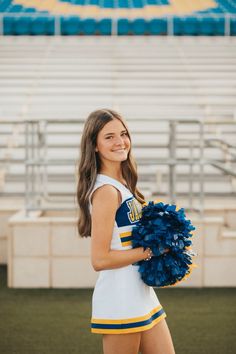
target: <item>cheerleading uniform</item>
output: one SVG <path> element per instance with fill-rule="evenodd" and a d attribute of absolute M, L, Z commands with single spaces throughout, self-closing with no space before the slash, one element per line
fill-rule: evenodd
<path fill-rule="evenodd" d="M 162 319 L 167 317 L 152 287 L 147 286 L 142 280 L 138 271 L 138 266 L 133 264 L 119 268 L 100 271 L 94 290 L 92 300 L 91 333 L 110 334 L 133 333 L 147 330 L 151 328 Z M 98 188 L 104 185 L 112 185 L 120 192 L 122 199 L 121 204 L 117 210 L 116 214 L 111 243 L 110 250 L 127 250 L 132 248 L 132 229 L 139 220 L 141 212 L 141 206 L 128 189 L 120 182 L 112 178 L 102 174 L 98 174 L 92 193 Z"/>

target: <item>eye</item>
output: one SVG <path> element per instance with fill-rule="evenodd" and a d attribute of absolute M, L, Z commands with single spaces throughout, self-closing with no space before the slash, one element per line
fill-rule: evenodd
<path fill-rule="evenodd" d="M 128 133 L 126 132 L 124 132 L 120 135 L 124 136 L 128 136 Z"/>
<path fill-rule="evenodd" d="M 106 137 L 106 140 L 113 138 L 111 137 L 113 136 L 110 136 Z"/>

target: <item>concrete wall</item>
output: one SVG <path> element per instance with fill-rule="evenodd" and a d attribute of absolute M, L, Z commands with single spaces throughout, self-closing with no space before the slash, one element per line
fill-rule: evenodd
<path fill-rule="evenodd" d="M 23 207 L 23 200 L 14 198 L 14 200 L 5 199 L 1 198 L 0 201 L 0 264 L 7 264 L 7 252 L 8 244 L 7 246 L 8 238 L 8 237 L 10 233 L 10 229 L 8 223 L 9 218 L 15 214 L 19 209 Z"/>
<path fill-rule="evenodd" d="M 90 259 L 90 238 L 81 238 L 77 236 L 76 223 L 76 218 L 73 216 L 53 216 L 53 214 L 43 215 L 40 213 L 34 213 L 27 219 L 22 211 L 10 218 L 9 222 L 11 230 L 8 241 L 8 287 L 21 288 L 49 287 L 56 288 L 80 288 L 93 287 L 98 275 L 91 266 Z M 190 217 L 196 228 L 194 232 L 193 242 L 194 248 L 197 252 L 197 257 L 194 259 L 197 266 L 193 271 L 190 277 L 176 286 L 185 287 L 226 286 L 236 286 L 236 279 L 233 274 L 236 264 L 236 237 L 226 237 L 222 231 L 224 227 L 224 219 L 220 217 L 210 217 L 202 219 L 198 219 Z"/>
<path fill-rule="evenodd" d="M 8 258 L 8 287 L 32 287 L 74 288 L 80 287 L 82 288 L 93 287 L 98 274 L 92 268 L 90 262 L 90 240 L 78 237 L 74 217 L 62 217 L 42 216 L 39 212 L 28 218 L 24 217 L 24 212 L 19 212 L 10 219 L 11 232 L 9 237 Z"/>

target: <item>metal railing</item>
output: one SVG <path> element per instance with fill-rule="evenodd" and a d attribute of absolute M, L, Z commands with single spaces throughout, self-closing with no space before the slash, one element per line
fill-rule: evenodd
<path fill-rule="evenodd" d="M 26 211 L 42 209 L 53 209 L 61 210 L 61 207 L 58 207 L 58 203 L 67 203 L 66 208 L 71 208 L 71 199 L 69 198 L 54 196 L 48 191 L 49 178 L 48 167 L 55 166 L 63 166 L 70 165 L 74 166 L 78 157 L 76 155 L 74 160 L 62 158 L 55 160 L 48 158 L 48 135 L 49 137 L 48 126 L 58 124 L 71 124 L 81 126 L 84 121 L 74 120 L 27 120 L 23 122 L 25 126 L 25 159 L 24 163 L 25 167 L 25 205 Z M 168 166 L 169 172 L 169 198 L 172 203 L 176 203 L 176 166 L 181 164 L 190 166 L 189 183 L 189 208 L 194 208 L 193 203 L 193 171 L 192 167 L 196 164 L 200 166 L 200 173 L 199 180 L 200 184 L 199 205 L 203 205 L 204 196 L 203 181 L 203 164 L 204 134 L 202 121 L 197 120 L 168 120 L 169 133 L 169 141 L 168 145 L 169 155 L 167 159 L 159 158 L 150 158 L 138 159 L 138 164 L 145 166 L 154 166 L 163 165 Z M 176 126 L 183 124 L 196 124 L 199 128 L 198 136 L 199 146 L 199 154 L 198 158 L 193 158 L 193 145 L 189 140 L 190 148 L 190 159 L 177 159 L 176 152 L 179 142 L 177 138 Z M 63 209 L 66 209 L 64 204 Z M 142 144 L 139 146 L 142 148 Z M 53 204 L 53 207 L 49 206 Z"/>
<path fill-rule="evenodd" d="M 153 145 L 157 152 L 155 157 L 136 158 L 139 166 L 149 166 L 155 167 L 155 171 L 158 172 L 158 166 L 162 165 L 168 167 L 168 200 L 172 203 L 176 203 L 179 195 L 176 189 L 178 182 L 178 174 L 175 169 L 179 166 L 188 166 L 189 171 L 186 184 L 188 190 L 186 208 L 192 210 L 203 212 L 205 195 L 204 184 L 205 173 L 204 166 L 213 166 L 231 178 L 234 184 L 236 176 L 236 171 L 234 167 L 236 163 L 236 147 L 232 144 L 227 143 L 224 139 L 205 139 L 205 132 L 206 123 L 201 120 L 193 119 L 189 120 L 171 119 L 167 120 L 163 119 L 163 124 L 167 124 L 168 144 L 164 146 Z M 75 119 L 68 120 L 36 120 L 12 121 L 13 126 L 18 126 L 18 131 L 25 136 L 24 148 L 25 152 L 25 157 L 17 162 L 25 165 L 25 207 L 27 215 L 31 210 L 70 210 L 75 208 L 75 191 L 74 194 L 74 200 L 59 193 L 52 193 L 49 187 L 52 183 L 48 169 L 54 166 L 69 166 L 75 169 L 78 159 L 77 153 L 71 158 L 57 156 L 57 158 L 49 158 L 49 148 L 51 148 L 49 138 L 58 134 L 68 135 L 72 134 L 71 130 L 56 132 L 53 126 L 57 125 L 62 125 L 66 127 L 73 125 L 73 134 L 78 133 L 78 145 L 69 145 L 75 147 L 78 153 L 79 141 L 84 120 Z M 224 153 L 223 159 L 209 159 L 204 156 L 204 149 L 209 146 L 215 147 Z M 185 133 L 179 129 L 187 124 L 193 126 L 195 138 L 189 138 L 188 133 Z M 187 158 L 178 158 L 178 149 L 182 146 L 188 147 L 189 154 Z M 10 165 L 12 161 L 11 155 L 6 154 L 5 158 L 0 159 L 0 167 Z M 161 147 L 168 147 L 168 158 L 161 157 L 157 150 Z M 194 166 L 198 166 L 198 177 L 196 182 L 196 172 L 194 172 Z M 199 186 L 197 192 L 193 189 L 194 181 Z M 62 147 L 66 145 L 62 143 L 54 145 L 57 147 Z M 141 142 L 138 147 L 143 148 L 144 146 Z M 7 120 L 4 124 L 9 124 L 12 122 Z M 151 128 L 149 133 L 155 133 Z M 236 122 L 229 123 L 236 126 Z M 221 124 L 218 120 L 215 124 Z M 217 140 L 217 147 L 215 144 Z"/>

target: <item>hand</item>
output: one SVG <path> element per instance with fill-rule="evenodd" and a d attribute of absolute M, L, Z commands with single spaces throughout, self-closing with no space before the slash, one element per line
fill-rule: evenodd
<path fill-rule="evenodd" d="M 147 248 L 144 253 L 145 255 L 145 256 L 144 260 L 147 261 L 148 261 L 152 258 L 153 254 L 152 250 L 149 248 Z"/>

